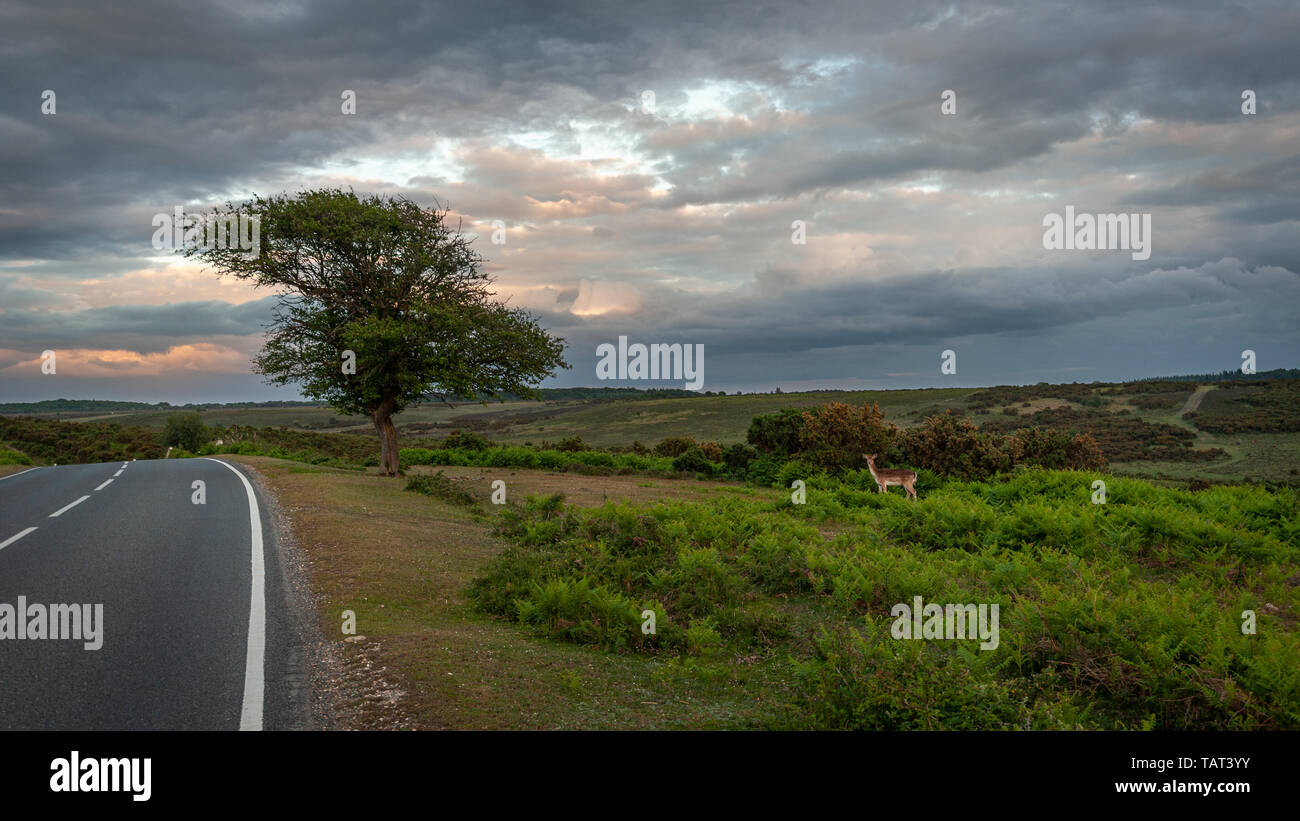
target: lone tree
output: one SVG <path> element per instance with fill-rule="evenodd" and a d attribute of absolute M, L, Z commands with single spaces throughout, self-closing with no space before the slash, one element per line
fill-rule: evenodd
<path fill-rule="evenodd" d="M 226 275 L 278 290 L 279 298 L 263 349 L 254 360 L 254 368 L 273 384 L 299 383 L 305 396 L 325 401 L 342 413 L 370 415 L 381 440 L 380 473 L 394 477 L 400 470 L 396 428 L 391 418 L 414 401 L 455 397 L 533 396 L 535 384 L 565 363 L 562 339 L 551 337 L 528 312 L 492 300 L 491 278 L 481 271 L 482 260 L 459 230 L 448 225 L 446 209 L 426 209 L 402 197 L 361 196 L 335 188 L 261 198 L 215 210 L 217 222 L 242 214 L 260 218 L 260 252 L 255 256 L 237 247 L 192 246 L 184 250 Z"/>

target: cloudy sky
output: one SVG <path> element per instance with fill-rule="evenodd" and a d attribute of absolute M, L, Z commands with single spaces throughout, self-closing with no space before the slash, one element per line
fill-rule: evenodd
<path fill-rule="evenodd" d="M 705 345 L 705 389 L 751 391 L 1111 380 L 1235 368 L 1251 348 L 1261 369 L 1300 365 L 1300 7 L 1296 3 L 1090 2 L 971 3 L 897 2 L 551 3 L 74 3 L 43 1 L 0 4 L 0 395 L 0 401 L 96 397 L 181 402 L 294 398 L 249 372 L 274 298 L 151 247 L 154 214 L 334 185 L 449 205 L 486 259 L 501 298 L 530 309 L 567 344 L 572 366 L 546 385 L 597 385 L 596 345 L 617 340 Z M 1151 215 L 1151 258 L 1120 250 L 1045 250 L 1044 216 L 1075 212 Z M 57 351 L 57 374 L 41 374 L 42 351 Z M 940 373 L 942 351 L 955 351 L 957 374 Z M 343 91 L 355 91 L 355 115 L 343 114 Z M 1255 114 L 1242 113 L 1244 90 L 1254 91 Z M 496 220 L 505 225 L 505 244 L 491 244 Z M 940 108 L 949 89 L 955 113 Z"/>

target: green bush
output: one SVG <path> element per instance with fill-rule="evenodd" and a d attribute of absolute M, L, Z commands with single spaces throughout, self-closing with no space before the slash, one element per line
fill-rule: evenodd
<path fill-rule="evenodd" d="M 165 446 L 179 447 L 189 452 L 198 452 L 212 437 L 211 432 L 204 423 L 200 414 L 196 412 L 185 412 L 168 415 L 162 436 L 162 441 Z"/>
<path fill-rule="evenodd" d="M 763 726 L 875 729 L 1300 729 L 1300 639 L 1289 619 L 1300 609 L 1300 491 L 1223 485 L 1192 493 L 1109 475 L 1107 504 L 1090 503 L 1093 472 L 1029 469 L 980 481 L 937 480 L 918 502 L 867 490 L 864 471 L 810 474 L 807 504 L 732 496 L 643 506 L 617 502 L 593 509 L 566 508 L 561 498 L 533 499 L 500 515 L 497 532 L 507 545 L 470 589 L 476 606 L 546 636 L 612 650 L 670 654 L 675 672 L 711 686 L 731 680 L 752 682 L 775 707 Z M 1000 609 L 999 645 L 985 652 L 976 643 L 897 640 L 890 633 L 892 606 L 920 595 L 928 602 L 997 603 Z M 646 637 L 632 613 L 653 608 L 659 633 Z M 1248 608 L 1259 615 L 1257 634 L 1242 635 L 1239 614 Z M 816 466 L 788 461 L 781 470 L 799 474 Z"/>
<path fill-rule="evenodd" d="M 707 457 L 702 449 L 697 446 L 692 446 L 673 459 L 672 465 L 673 469 L 680 472 L 701 473 L 712 475 L 715 470 L 715 466 Z"/>
<path fill-rule="evenodd" d="M 691 437 L 667 437 L 654 447 L 654 454 L 661 457 L 674 458 L 679 456 L 696 445 L 694 441 Z"/>
<path fill-rule="evenodd" d="M 750 464 L 759 457 L 756 449 L 744 443 L 735 443 L 723 451 L 722 460 L 728 472 L 739 477 L 744 477 Z"/>
<path fill-rule="evenodd" d="M 30 457 L 25 454 L 7 447 L 0 447 L 0 465 L 31 465 L 32 461 Z"/>
<path fill-rule="evenodd" d="M 444 475 L 441 470 L 431 475 L 418 475 L 409 477 L 403 489 L 407 491 L 416 492 L 435 497 L 461 506 L 477 506 L 479 499 L 463 486 Z"/>
<path fill-rule="evenodd" d="M 805 411 L 798 409 L 783 409 L 775 413 L 755 416 L 752 420 L 747 432 L 747 442 L 761 452 L 784 457 L 798 452 L 800 448 L 800 437 L 805 421 Z"/>
<path fill-rule="evenodd" d="M 486 450 L 493 447 L 493 443 L 487 439 L 471 431 L 464 431 L 457 429 L 450 432 L 446 438 L 442 440 L 439 446 L 443 449 L 458 449 L 474 451 Z"/>

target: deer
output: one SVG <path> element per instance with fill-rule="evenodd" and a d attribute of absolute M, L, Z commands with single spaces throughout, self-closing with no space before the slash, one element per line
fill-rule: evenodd
<path fill-rule="evenodd" d="M 868 468 L 878 487 L 879 492 L 886 493 L 889 485 L 897 485 L 902 486 L 910 499 L 917 499 L 915 484 L 917 477 L 915 471 L 898 469 L 876 469 L 874 460 L 878 454 L 863 454 L 867 461 Z"/>

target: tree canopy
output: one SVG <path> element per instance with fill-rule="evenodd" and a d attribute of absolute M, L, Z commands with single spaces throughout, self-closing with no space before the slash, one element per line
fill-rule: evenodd
<path fill-rule="evenodd" d="M 260 251 L 254 256 L 239 248 L 200 246 L 185 249 L 184 254 L 202 259 L 220 273 L 277 290 L 279 298 L 265 344 L 253 367 L 273 384 L 298 383 L 306 396 L 325 401 L 343 413 L 370 415 L 381 438 L 381 471 L 394 476 L 399 470 L 396 430 L 391 417 L 415 401 L 452 396 L 534 396 L 536 383 L 565 364 L 562 339 L 552 337 L 525 311 L 494 300 L 490 277 L 481 271 L 483 261 L 458 226 L 450 226 L 445 208 L 425 208 L 403 197 L 361 196 L 337 188 L 268 197 L 216 210 L 218 218 L 241 214 L 260 218 Z"/>

